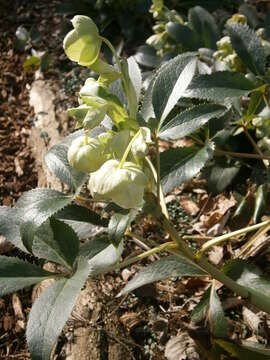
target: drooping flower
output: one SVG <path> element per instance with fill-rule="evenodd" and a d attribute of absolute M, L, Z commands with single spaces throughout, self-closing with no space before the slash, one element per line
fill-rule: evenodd
<path fill-rule="evenodd" d="M 84 135 L 75 139 L 72 143 L 68 151 L 68 161 L 72 167 L 79 171 L 86 172 L 90 173 L 95 171 L 100 168 L 100 167 L 106 160 L 106 159 L 103 153 L 103 147 L 101 143 L 96 139 L 92 138 L 88 139 L 88 143 L 86 143 Z"/>
<path fill-rule="evenodd" d="M 95 172 L 91 174 L 88 186 L 91 193 L 94 198 L 112 201 L 121 207 L 128 209 L 141 207 L 143 203 L 144 190 L 147 184 L 148 180 L 139 166 L 131 162 L 125 162 L 122 168 L 120 166 L 120 161 L 116 160 L 108 160 Z"/>
<path fill-rule="evenodd" d="M 98 29 L 93 21 L 87 16 L 77 15 L 71 20 L 74 30 L 70 31 L 65 37 L 63 45 L 65 52 L 69 59 L 83 66 L 89 66 L 95 62 L 98 58 L 102 42 Z"/>

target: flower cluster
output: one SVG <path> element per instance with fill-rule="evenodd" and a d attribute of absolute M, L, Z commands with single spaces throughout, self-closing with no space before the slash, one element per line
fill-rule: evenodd
<path fill-rule="evenodd" d="M 69 114 L 77 119 L 76 128 L 84 128 L 84 135 L 77 138 L 73 141 L 68 151 L 68 160 L 71 166 L 79 171 L 90 173 L 90 179 L 88 185 L 91 194 L 95 199 L 112 201 L 125 209 L 142 207 L 144 192 L 151 182 L 151 178 L 145 170 L 145 160 L 151 140 L 151 133 L 149 128 L 139 126 L 135 120 L 130 118 L 129 114 L 117 96 L 111 93 L 108 85 L 122 75 L 119 71 L 99 58 L 100 51 L 103 39 L 100 35 L 96 26 L 91 19 L 85 16 L 75 16 L 71 22 L 75 29 L 68 33 L 64 41 L 64 49 L 69 58 L 83 66 L 87 66 L 100 75 L 98 80 L 88 78 L 79 93 L 79 106 L 68 110 Z M 88 137 L 88 132 L 101 124 L 106 115 L 113 121 L 114 130 L 108 130 L 94 138 Z"/>

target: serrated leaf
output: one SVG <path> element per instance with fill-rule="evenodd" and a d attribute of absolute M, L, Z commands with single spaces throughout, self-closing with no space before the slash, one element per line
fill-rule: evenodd
<path fill-rule="evenodd" d="M 162 123 L 184 93 L 191 81 L 195 73 L 196 67 L 196 59 L 194 53 L 186 53 L 178 56 L 171 60 L 167 63 L 161 67 L 155 79 L 153 86 L 152 95 L 152 99 L 154 111 L 157 119 Z"/>
<path fill-rule="evenodd" d="M 205 276 L 205 272 L 195 264 L 184 258 L 184 257 L 169 256 L 156 261 L 150 265 L 146 267 L 135 276 L 124 288 L 119 295 L 123 295 L 128 293 L 144 285 L 158 281 L 167 279 L 172 277 L 195 276 Z"/>
<path fill-rule="evenodd" d="M 194 78 L 186 91 L 185 92 L 184 97 L 203 99 L 212 101 L 218 103 L 224 104 L 226 101 L 234 99 L 235 97 L 246 96 L 254 89 L 255 89 L 255 85 L 250 82 L 243 74 L 227 71 L 220 71 L 212 74 L 200 75 Z"/>
<path fill-rule="evenodd" d="M 16 204 L 16 208 L 18 209 L 22 219 L 22 224 L 20 229 L 23 243 L 30 252 L 32 248 L 32 244 L 35 232 L 39 226 L 58 211 L 70 204 L 74 196 L 69 194 L 65 194 L 58 191 L 51 189 L 41 188 L 37 188 L 24 193 L 21 197 Z"/>
<path fill-rule="evenodd" d="M 35 265 L 14 257 L 0 256 L 0 297 L 32 285 L 36 283 L 40 282 L 46 279 L 54 277 L 56 274 L 46 271 L 39 267 Z"/>
<path fill-rule="evenodd" d="M 123 239 L 116 248 L 112 243 L 103 250 L 91 258 L 88 262 L 90 270 L 90 275 L 93 276 L 100 274 L 107 271 L 111 266 L 115 264 L 119 261 L 124 249 Z"/>
<path fill-rule="evenodd" d="M 188 16 L 189 22 L 189 26 L 195 31 L 197 36 L 201 41 L 201 47 L 216 49 L 216 43 L 219 38 L 219 30 L 212 15 L 207 11 L 203 8 L 199 6 L 196 6 L 189 10 Z"/>
<path fill-rule="evenodd" d="M 196 146 L 185 148 L 176 148 L 165 151 L 160 154 L 161 168 L 161 182 L 164 193 L 167 193 L 171 191 L 182 183 L 192 178 L 201 170 L 208 160 L 212 159 L 214 152 L 214 147 L 213 143 L 209 142 L 203 147 L 199 150 Z"/>
<path fill-rule="evenodd" d="M 89 223 L 95 225 L 104 227 L 108 226 L 108 220 L 106 219 L 101 218 L 99 214 L 85 207 L 80 206 L 76 204 L 72 204 L 67 206 L 63 209 L 56 213 L 55 217 L 59 219 L 66 220 L 70 220 L 78 222 Z"/>
<path fill-rule="evenodd" d="M 209 306 L 209 321 L 210 323 L 211 331 L 215 337 L 226 337 L 227 335 L 227 323 L 221 303 L 215 289 L 215 282 L 213 282 L 210 293 Z"/>
<path fill-rule="evenodd" d="M 51 352 L 55 343 L 71 313 L 72 309 L 81 290 L 88 276 L 89 268 L 87 260 L 83 258 L 79 258 L 76 272 L 69 278 L 64 278 L 57 281 L 46 289 L 35 302 L 30 313 L 26 334 L 28 346 L 30 351 L 32 360 L 49 360 Z"/>
<path fill-rule="evenodd" d="M 20 226 L 22 222 L 18 209 L 5 206 L 1 206 L 0 209 L 0 235 L 5 236 L 6 240 L 10 241 L 13 245 L 17 247 L 23 251 L 27 252 L 27 250 L 24 245 L 21 239 L 20 230 Z"/>
<path fill-rule="evenodd" d="M 202 104 L 189 109 L 176 116 L 171 120 L 163 126 L 162 126 L 160 130 L 159 137 L 164 140 L 175 140 L 181 138 L 190 134 L 198 129 L 207 123 L 210 119 L 214 118 L 218 118 L 225 114 L 228 110 L 227 108 L 221 105 L 213 104 Z"/>
<path fill-rule="evenodd" d="M 72 228 L 68 225 L 63 222 L 53 218 L 51 218 L 41 225 L 37 230 L 34 237 L 32 249 L 33 254 L 38 257 L 46 259 L 46 260 L 58 263 L 68 268 L 72 268 L 79 251 L 79 240 L 76 234 Z"/>
<path fill-rule="evenodd" d="M 84 257 L 88 259 L 89 260 L 93 258 L 96 255 L 112 244 L 109 240 L 107 234 L 106 236 L 99 235 L 101 236 L 96 236 L 95 238 L 88 240 L 85 244 L 81 245 L 79 252 L 79 255 Z"/>
<path fill-rule="evenodd" d="M 131 221 L 131 216 L 130 212 L 126 213 L 116 213 L 112 215 L 109 223 L 108 230 L 109 238 L 112 243 L 117 247 L 119 243 L 122 239 L 125 233 L 127 228 L 129 225 Z"/>
<path fill-rule="evenodd" d="M 195 51 L 200 47 L 199 44 L 198 38 L 197 38 L 195 33 L 189 27 L 185 25 L 183 25 L 177 22 L 168 22 L 170 23 L 166 24 L 166 29 L 168 33 L 172 38 L 172 39 L 178 43 L 182 44 L 182 45 L 185 49 L 186 50 L 191 51 Z"/>
<path fill-rule="evenodd" d="M 254 360 L 268 360 L 270 356 L 270 349 L 265 348 L 263 345 L 256 343 L 248 341 L 242 342 L 242 344 L 238 344 L 228 340 L 219 339 L 214 341 L 217 344 L 225 350 L 234 357 L 241 360 L 243 359 Z"/>
<path fill-rule="evenodd" d="M 231 40 L 232 46 L 236 53 L 249 70 L 258 75 L 262 75 L 265 73 L 265 69 L 266 59 L 264 49 L 261 43 L 260 39 L 257 35 L 254 30 L 251 29 L 246 25 L 236 22 L 226 26 L 228 32 Z"/>
<path fill-rule="evenodd" d="M 78 171 L 71 167 L 69 163 L 67 158 L 68 146 L 65 144 L 60 144 L 54 146 L 49 150 L 45 156 L 45 160 L 46 164 L 49 169 L 54 175 L 60 179 L 60 181 L 68 185 L 72 189 L 76 190 L 82 186 L 85 182 L 87 180 L 88 174 Z"/>

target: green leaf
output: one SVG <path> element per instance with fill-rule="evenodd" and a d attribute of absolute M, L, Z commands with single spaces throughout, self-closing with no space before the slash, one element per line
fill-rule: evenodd
<path fill-rule="evenodd" d="M 155 118 L 154 107 L 153 109 L 152 98 L 153 87 L 156 77 L 155 75 L 151 80 L 147 88 L 143 98 L 141 110 L 141 115 L 146 122 L 149 122 L 150 120 Z M 155 121 L 155 127 L 159 126 L 158 125 L 158 121 Z"/>
<path fill-rule="evenodd" d="M 162 123 L 181 97 L 182 97 L 190 83 L 195 73 L 197 61 L 193 53 L 186 53 L 178 56 L 171 60 L 163 66 L 162 66 L 157 75 L 153 85 L 152 98 L 154 111 L 157 119 Z"/>
<path fill-rule="evenodd" d="M 111 243 L 108 238 L 108 236 L 104 236 L 100 235 L 102 236 L 96 236 L 95 238 L 88 240 L 85 244 L 81 245 L 79 252 L 79 255 L 84 257 L 88 259 L 89 260 L 91 259 L 99 253 L 104 250 L 111 245 Z"/>
<path fill-rule="evenodd" d="M 172 38 L 176 42 L 181 44 L 185 49 L 186 50 L 190 51 L 194 51 L 198 50 L 199 46 L 199 42 L 197 37 L 193 30 L 191 30 L 188 26 L 180 24 L 181 23 L 175 22 L 168 22 L 170 23 L 166 24 L 166 29 L 168 33 Z"/>
<path fill-rule="evenodd" d="M 18 209 L 4 206 L 0 206 L 0 234 L 6 238 L 6 240 L 10 241 L 13 245 L 17 247 L 23 251 L 27 252 L 27 251 L 21 239 L 20 230 L 20 226 L 22 222 Z"/>
<path fill-rule="evenodd" d="M 54 277 L 56 274 L 46 271 L 39 267 L 35 265 L 14 257 L 0 256 L 0 297 L 32 285 L 36 283 L 40 282 L 46 279 Z"/>
<path fill-rule="evenodd" d="M 72 268 L 79 251 L 79 240 L 76 234 L 72 228 L 68 225 L 63 222 L 53 218 L 52 218 L 41 225 L 37 230 L 35 234 L 32 249 L 33 254 L 38 257 L 46 259 L 46 260 L 58 263 L 68 268 Z"/>
<path fill-rule="evenodd" d="M 125 233 L 125 232 L 131 221 L 131 216 L 130 212 L 126 213 L 117 213 L 113 214 L 110 220 L 108 228 L 108 232 L 110 241 L 117 247 L 119 243 L 122 239 Z"/>
<path fill-rule="evenodd" d="M 210 119 L 214 118 L 218 118 L 225 114 L 229 110 L 225 107 L 220 105 L 212 104 L 203 104 L 190 108 L 176 116 L 162 127 L 159 134 L 159 137 L 164 140 L 175 140 L 183 137 L 188 135 L 192 133 L 207 123 Z"/>
<path fill-rule="evenodd" d="M 72 189 L 76 190 L 82 186 L 85 182 L 87 180 L 88 174 L 83 173 L 76 170 L 72 167 L 70 165 L 67 158 L 67 154 L 69 146 L 66 144 L 60 144 L 54 146 L 49 150 L 45 156 L 45 160 L 46 164 L 49 169 L 54 175 L 60 179 L 60 181 L 68 185 Z"/>
<path fill-rule="evenodd" d="M 254 360 L 269 360 L 270 354 L 270 349 L 265 348 L 264 346 L 258 343 L 254 343 L 249 341 L 242 342 L 242 344 L 238 344 L 228 340 L 219 339 L 214 341 L 217 344 L 234 357 L 241 360 L 243 359 Z"/>
<path fill-rule="evenodd" d="M 135 276 L 124 288 L 119 295 L 120 296 L 128 293 L 142 286 L 158 281 L 167 279 L 172 277 L 195 276 L 206 276 L 205 272 L 202 270 L 195 264 L 183 257 L 179 256 L 168 256 L 154 262 L 150 265 L 145 268 L 137 274 Z"/>
<path fill-rule="evenodd" d="M 265 185 L 266 184 L 261 184 L 257 189 L 256 194 L 254 210 L 253 217 L 252 215 L 253 223 L 255 224 L 260 220 L 262 215 L 263 215 L 267 202 L 267 189 Z"/>
<path fill-rule="evenodd" d="M 260 39 L 257 35 L 254 30 L 250 29 L 247 25 L 244 25 L 240 23 L 232 23 L 232 24 L 225 26 L 229 34 L 233 48 L 241 60 L 246 66 L 249 70 L 258 75 L 263 75 L 265 72 L 266 59 L 264 49 Z"/>
<path fill-rule="evenodd" d="M 192 178 L 202 169 L 206 162 L 212 158 L 214 153 L 214 144 L 211 142 L 207 142 L 205 146 L 199 150 L 196 146 L 185 148 L 178 148 L 170 149 L 161 153 L 160 157 L 161 163 L 161 182 L 164 193 L 167 193 L 171 191 L 182 183 Z"/>
<path fill-rule="evenodd" d="M 137 105 L 138 105 L 140 98 L 141 91 L 142 85 L 142 78 L 140 69 L 135 59 L 135 57 L 130 57 L 127 59 L 128 65 L 128 70 L 129 76 L 131 80 L 135 91 L 136 97 L 136 101 Z"/>
<path fill-rule="evenodd" d="M 215 289 L 215 282 L 213 282 L 211 289 L 210 295 L 209 306 L 209 319 L 210 323 L 211 331 L 215 337 L 226 337 L 227 335 L 227 321 L 225 317 L 221 302 L 220 301 Z"/>
<path fill-rule="evenodd" d="M 65 194 L 52 189 L 41 188 L 37 188 L 24 193 L 21 197 L 17 202 L 16 206 L 21 216 L 22 220 L 22 224 L 20 229 L 23 243 L 30 252 L 32 248 L 32 243 L 34 238 L 34 234 L 38 227 L 50 217 L 73 201 L 74 195 Z"/>
<path fill-rule="evenodd" d="M 99 214 L 85 207 L 80 206 L 76 204 L 72 204 L 67 206 L 63 209 L 56 213 L 55 217 L 59 219 L 65 220 L 69 220 L 78 222 L 89 223 L 95 225 L 104 227 L 108 226 L 108 220 L 104 218 L 105 219 L 101 218 Z"/>
<path fill-rule="evenodd" d="M 227 71 L 222 71 L 211 74 L 201 75 L 194 78 L 186 91 L 184 95 L 185 97 L 203 99 L 216 102 L 224 104 L 225 101 L 230 101 L 236 97 L 247 96 L 256 86 L 246 79 L 244 75 L 239 73 Z"/>
<path fill-rule="evenodd" d="M 219 30 L 212 15 L 207 11 L 203 8 L 199 6 L 196 6 L 189 10 L 188 16 L 189 22 L 189 26 L 195 31 L 198 38 L 200 39 L 202 44 L 201 47 L 216 49 L 216 42 L 218 41 L 220 34 Z"/>
<path fill-rule="evenodd" d="M 146 67 L 155 68 L 158 66 L 158 57 L 157 57 L 155 49 L 148 45 L 143 45 L 139 47 L 134 57 L 139 64 Z"/>
<path fill-rule="evenodd" d="M 89 270 L 87 260 L 83 258 L 79 258 L 76 272 L 69 278 L 64 278 L 57 281 L 46 289 L 35 302 L 30 313 L 26 334 L 28 346 L 30 351 L 32 360 L 50 360 L 50 355 L 55 343 L 71 313 L 72 309 L 83 286 L 88 276 Z"/>
<path fill-rule="evenodd" d="M 210 295 L 211 288 L 209 287 L 204 293 L 198 304 L 196 305 L 191 314 L 191 320 L 195 323 L 197 323 L 201 321 L 206 317 L 207 313 L 209 307 Z"/>
<path fill-rule="evenodd" d="M 122 240 L 116 248 L 113 244 L 111 244 L 91 258 L 88 263 L 90 268 L 90 275 L 93 276 L 100 274 L 104 272 L 108 271 L 109 268 L 114 265 L 119 261 L 124 249 L 123 240 Z"/>
<path fill-rule="evenodd" d="M 210 191 L 214 194 L 220 193 L 225 190 L 226 187 L 230 185 L 235 177 L 238 173 L 240 169 L 240 166 L 231 166 L 227 165 L 224 161 L 224 164 L 216 163 L 213 167 L 206 169 L 206 171 L 202 174 L 207 180 L 207 186 Z"/>
<path fill-rule="evenodd" d="M 249 291 L 250 301 L 258 307 L 266 312 L 270 313 L 270 282 L 268 277 L 262 275 L 262 273 L 259 268 L 251 263 L 239 259 L 235 259 L 230 261 L 223 266 L 222 270 L 226 275 L 230 277 L 240 285 L 244 287 Z"/>

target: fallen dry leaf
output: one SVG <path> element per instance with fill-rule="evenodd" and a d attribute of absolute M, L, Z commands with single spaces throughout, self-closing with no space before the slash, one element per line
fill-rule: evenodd
<path fill-rule="evenodd" d="M 181 205 L 184 209 L 189 215 L 193 216 L 197 215 L 200 209 L 196 203 L 192 200 L 190 196 L 186 195 L 184 195 L 180 197 L 180 203 Z"/>

